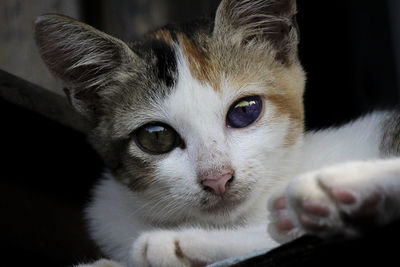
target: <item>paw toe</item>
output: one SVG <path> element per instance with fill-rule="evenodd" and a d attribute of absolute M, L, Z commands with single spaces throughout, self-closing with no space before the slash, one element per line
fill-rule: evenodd
<path fill-rule="evenodd" d="M 306 214 L 301 214 L 299 217 L 299 219 L 303 227 L 309 231 L 313 231 L 313 232 L 317 231 L 318 232 L 326 229 L 327 228 L 326 224 L 323 223 L 323 221 L 317 218 L 310 216 L 309 216 Z"/>
<path fill-rule="evenodd" d="M 305 212 L 311 215 L 319 217 L 328 217 L 330 214 L 331 213 L 329 208 L 326 206 L 322 204 L 318 204 L 312 203 L 307 201 L 303 203 L 302 207 Z"/>
<path fill-rule="evenodd" d="M 355 194 L 349 190 L 345 189 L 335 189 L 337 188 L 330 190 L 332 196 L 338 203 L 347 205 L 354 204 L 356 201 L 357 200 Z"/>
<path fill-rule="evenodd" d="M 293 229 L 295 227 L 291 220 L 290 220 L 288 216 L 284 215 L 279 217 L 276 223 L 277 229 L 283 232 L 289 231 Z"/>
<path fill-rule="evenodd" d="M 274 201 L 273 208 L 277 210 L 284 210 L 286 207 L 286 197 L 284 196 L 282 196 L 280 197 Z"/>

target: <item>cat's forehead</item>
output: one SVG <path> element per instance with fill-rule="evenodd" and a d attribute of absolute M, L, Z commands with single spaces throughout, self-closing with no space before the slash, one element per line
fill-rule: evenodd
<path fill-rule="evenodd" d="M 209 60 L 210 52 L 208 45 L 212 32 L 212 23 L 208 21 L 196 21 L 186 24 L 171 24 L 146 35 L 143 39 L 133 44 L 132 49 L 145 61 L 148 66 L 150 71 L 154 73 L 159 82 L 164 84 L 168 87 L 173 87 L 177 80 L 179 75 L 177 66 L 179 57 L 183 55 L 188 61 L 191 72 L 194 77 L 201 81 L 211 82 L 210 75 L 212 71 Z"/>
<path fill-rule="evenodd" d="M 269 46 L 261 47 L 257 46 L 245 48 L 228 43 L 212 35 L 212 26 L 204 27 L 204 23 L 202 28 L 183 27 L 179 28 L 168 26 L 149 34 L 141 41 L 134 44 L 131 49 L 140 56 L 145 63 L 140 67 L 146 71 L 140 76 L 135 78 L 126 91 L 134 91 L 134 93 L 127 93 L 122 99 L 135 114 L 133 121 L 131 114 L 126 114 L 126 120 L 119 119 L 119 121 L 130 121 L 130 130 L 152 120 L 166 120 L 166 116 L 171 115 L 170 108 L 174 105 L 185 105 L 189 107 L 191 112 L 203 112 L 205 108 L 212 109 L 216 112 L 226 112 L 226 108 L 238 98 L 250 95 L 258 95 L 271 96 L 279 102 L 288 111 L 298 112 L 299 107 L 294 98 L 301 98 L 304 77 L 302 71 L 295 66 L 290 67 L 277 63 L 269 52 Z M 289 105 L 296 102 L 295 107 Z"/>
<path fill-rule="evenodd" d="M 186 68 L 188 68 L 193 79 L 200 83 L 212 88 L 217 92 L 223 94 L 231 93 L 235 90 L 241 90 L 249 85 L 258 83 L 265 88 L 273 88 L 276 81 L 276 73 L 281 74 L 285 69 L 278 64 L 274 58 L 274 54 L 269 52 L 271 48 L 267 45 L 263 46 L 244 47 L 235 45 L 212 34 L 212 25 L 203 22 L 198 24 L 203 26 L 199 28 L 195 22 L 192 27 L 184 26 L 167 26 L 145 36 L 144 39 L 134 44 L 132 48 L 146 63 L 147 67 L 147 76 L 153 78 L 152 83 L 159 83 L 161 88 L 166 87 L 173 90 L 181 74 L 179 70 L 185 69 L 177 66 L 184 63 Z M 223 86 L 228 82 L 231 86 Z"/>

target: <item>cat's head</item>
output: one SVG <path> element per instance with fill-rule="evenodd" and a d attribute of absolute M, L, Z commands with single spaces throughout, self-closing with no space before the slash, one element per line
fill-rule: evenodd
<path fill-rule="evenodd" d="M 298 31 L 295 18 L 296 8 L 295 0 L 223 0 L 218 9 L 214 21 L 197 21 L 190 24 L 166 26 L 145 36 L 141 40 L 131 43 L 126 43 L 75 20 L 57 15 L 40 16 L 36 21 L 35 36 L 40 53 L 52 72 L 66 84 L 68 97 L 75 108 L 94 125 L 90 135 L 91 142 L 103 158 L 117 180 L 131 189 L 145 202 L 149 212 L 153 212 L 153 218 L 165 220 L 192 216 L 210 220 L 219 216 L 239 214 L 261 196 L 285 174 L 288 156 L 301 141 L 303 130 L 303 110 L 302 99 L 305 77 L 297 57 Z"/>

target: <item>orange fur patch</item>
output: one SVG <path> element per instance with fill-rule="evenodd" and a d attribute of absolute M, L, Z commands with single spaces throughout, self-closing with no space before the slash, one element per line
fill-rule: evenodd
<path fill-rule="evenodd" d="M 178 38 L 183 54 L 186 58 L 188 62 L 190 71 L 193 77 L 202 83 L 208 83 L 215 91 L 220 91 L 220 84 L 218 80 L 214 66 L 212 63 L 210 58 L 208 58 L 204 51 L 200 51 L 193 43 L 182 34 L 178 34 Z"/>
<path fill-rule="evenodd" d="M 299 137 L 303 132 L 303 123 L 304 115 L 302 103 L 300 100 L 292 96 L 286 95 L 270 95 L 266 97 L 277 109 L 277 113 L 278 113 L 277 117 L 281 117 L 284 114 L 288 116 L 291 121 L 289 131 L 285 138 L 285 146 L 291 146 L 295 144 Z"/>
<path fill-rule="evenodd" d="M 151 39 L 162 40 L 166 42 L 168 45 L 173 46 L 174 44 L 174 42 L 170 32 L 167 30 L 159 30 L 153 33 L 148 36 L 150 40 Z"/>

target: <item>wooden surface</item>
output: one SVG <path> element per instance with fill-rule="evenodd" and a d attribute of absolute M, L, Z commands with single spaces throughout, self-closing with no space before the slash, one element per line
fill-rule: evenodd
<path fill-rule="evenodd" d="M 59 81 L 54 78 L 42 61 L 36 47 L 33 36 L 33 24 L 36 17 L 43 14 L 50 13 L 58 13 L 81 19 L 81 15 L 80 0 L 0 0 L 0 68 L 31 82 L 62 95 L 61 85 Z"/>
<path fill-rule="evenodd" d="M 66 98 L 60 95 L 33 84 L 4 71 L 0 69 L 0 98 L 26 109 L 36 112 L 61 124 L 72 128 L 81 132 L 86 132 L 87 128 L 87 122 L 79 114 L 74 111 L 67 101 Z"/>
<path fill-rule="evenodd" d="M 90 198 L 90 190 L 100 177 L 104 167 L 100 158 L 90 146 L 83 131 L 85 131 L 85 124 L 81 119 L 69 106 L 65 99 L 58 95 L 0 70 L 0 150 L 1 173 L 0 178 L 0 236 L 1 266 L 12 267 L 16 266 L 69 267 L 80 262 L 87 262 L 99 258 L 100 254 L 95 245 L 89 238 L 84 218 L 84 208 Z"/>

